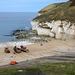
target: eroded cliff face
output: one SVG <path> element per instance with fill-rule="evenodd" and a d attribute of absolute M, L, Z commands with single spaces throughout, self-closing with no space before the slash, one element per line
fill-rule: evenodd
<path fill-rule="evenodd" d="M 56 21 L 52 20 L 54 21 L 43 23 L 45 22 L 40 23 L 35 21 L 36 22 L 33 21 L 31 22 L 32 26 L 32 30 L 36 30 L 38 35 L 41 36 L 48 36 L 61 39 L 65 39 L 70 40 L 68 39 L 73 40 L 75 40 L 75 23 L 73 23 L 65 21 L 58 20 Z"/>
<path fill-rule="evenodd" d="M 75 0 L 69 0 L 68 2 L 58 3 L 53 4 L 48 6 L 44 8 L 38 12 L 38 16 L 31 21 L 32 29 L 32 30 L 36 30 L 38 35 L 40 36 L 44 36 L 42 35 L 47 36 L 48 36 L 61 39 L 74 40 L 75 40 L 75 8 L 74 4 Z"/>

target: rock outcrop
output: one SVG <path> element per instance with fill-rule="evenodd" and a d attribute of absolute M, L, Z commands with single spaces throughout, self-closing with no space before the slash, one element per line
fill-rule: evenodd
<path fill-rule="evenodd" d="M 41 36 L 48 36 L 61 39 L 74 40 L 75 40 L 75 6 L 71 6 L 71 4 L 74 2 L 71 1 L 67 1 L 69 2 L 62 3 L 58 3 L 50 5 L 46 7 L 40 11 L 38 12 L 38 16 L 34 19 L 31 21 L 32 29 L 32 30 L 36 30 L 38 35 Z"/>

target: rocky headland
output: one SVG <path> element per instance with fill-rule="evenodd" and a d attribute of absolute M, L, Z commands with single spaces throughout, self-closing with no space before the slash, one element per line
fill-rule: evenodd
<path fill-rule="evenodd" d="M 61 39 L 66 40 L 75 40 L 75 1 L 73 0 L 69 0 L 69 1 L 61 3 L 56 3 L 48 6 L 44 8 L 38 12 L 38 16 L 31 21 L 32 29 L 32 30 L 37 32 L 38 36 L 49 36 L 53 38 Z"/>

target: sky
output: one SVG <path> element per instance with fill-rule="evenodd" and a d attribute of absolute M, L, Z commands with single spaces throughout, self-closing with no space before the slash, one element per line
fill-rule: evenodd
<path fill-rule="evenodd" d="M 37 12 L 43 8 L 51 4 L 56 3 L 65 2 L 69 0 L 0 0 L 0 12 Z"/>

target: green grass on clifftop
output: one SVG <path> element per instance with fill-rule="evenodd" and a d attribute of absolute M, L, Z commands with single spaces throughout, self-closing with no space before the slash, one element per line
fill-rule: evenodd
<path fill-rule="evenodd" d="M 32 20 L 39 20 L 39 22 L 44 22 L 48 21 L 49 22 L 53 20 L 65 20 L 63 21 L 67 20 L 65 21 L 70 21 L 75 23 L 75 6 L 71 6 L 72 2 L 73 1 L 67 1 L 69 2 L 60 3 L 56 3 L 48 6 L 39 11 L 38 13 L 42 13 L 42 15 L 38 16 Z"/>

